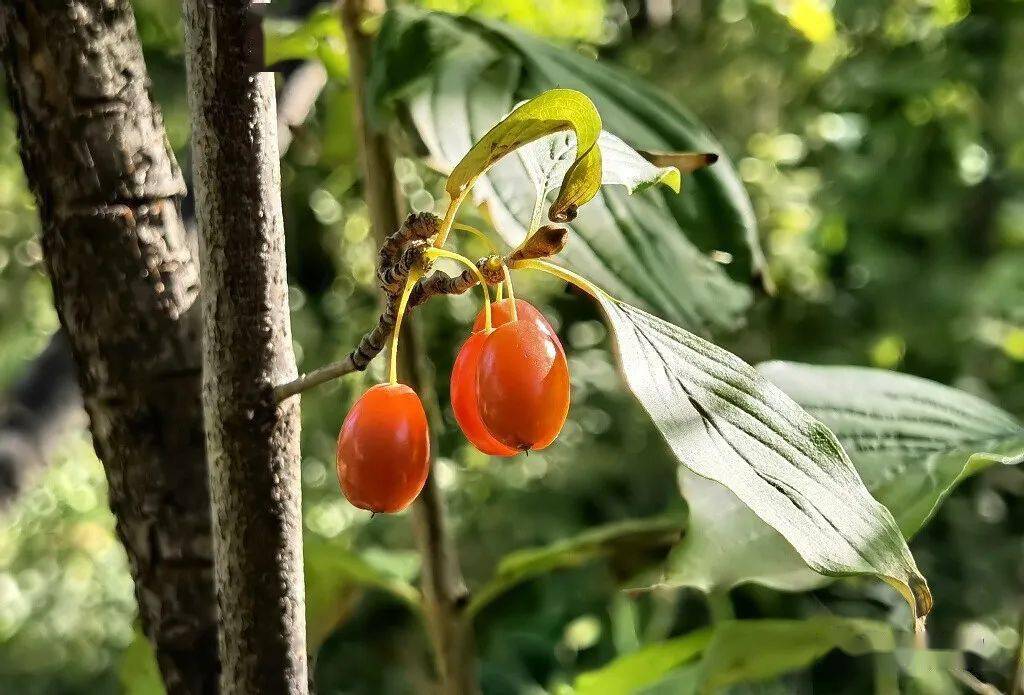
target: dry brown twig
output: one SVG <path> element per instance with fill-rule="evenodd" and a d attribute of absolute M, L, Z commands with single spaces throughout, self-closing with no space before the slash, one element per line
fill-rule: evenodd
<path fill-rule="evenodd" d="M 364 371 L 375 357 L 383 351 L 395 327 L 399 299 L 409 274 L 415 270 L 430 271 L 430 264 L 425 255 L 430 240 L 437 232 L 441 220 L 430 212 L 409 215 L 399 230 L 391 234 L 382 245 L 378 255 L 377 282 L 386 297 L 385 305 L 376 325 L 362 337 L 356 346 L 343 360 L 319 368 L 273 389 L 275 398 L 278 403 L 313 387 L 358 371 Z M 566 229 L 548 225 L 540 229 L 505 259 L 491 255 L 480 259 L 475 264 L 489 286 L 499 285 L 504 279 L 504 266 L 520 260 L 548 257 L 560 251 L 564 245 Z M 409 309 L 419 306 L 436 295 L 461 295 L 479 283 L 477 275 L 468 269 L 456 276 L 443 271 L 435 270 L 418 281 L 411 291 L 408 302 Z"/>

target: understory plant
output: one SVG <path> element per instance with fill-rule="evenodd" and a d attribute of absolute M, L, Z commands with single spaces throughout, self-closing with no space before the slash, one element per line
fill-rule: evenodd
<path fill-rule="evenodd" d="M 404 10 L 389 11 L 375 40 L 365 114 L 380 129 L 397 128 L 418 142 L 424 162 L 446 177 L 444 214 L 416 213 L 384 240 L 378 255 L 377 279 L 386 301 L 381 317 L 346 359 L 276 388 L 278 401 L 336 377 L 362 370 L 381 352 L 389 351 L 388 381 L 370 388 L 354 405 L 340 431 L 337 464 L 342 491 L 354 505 L 375 512 L 398 512 L 413 502 L 429 475 L 431 462 L 429 422 L 416 392 L 398 381 L 400 329 L 407 313 L 436 296 L 479 291 L 483 303 L 450 375 L 453 412 L 469 442 L 487 455 L 514 457 L 553 443 L 571 406 L 568 366 L 559 338 L 540 312 L 515 291 L 515 278 L 527 272 L 554 276 L 597 304 L 607 325 L 625 384 L 663 437 L 678 465 L 679 488 L 688 505 L 687 521 L 660 518 L 610 525 L 552 546 L 511 555 L 468 599 L 460 618 L 468 623 L 511 587 L 561 567 L 608 554 L 617 543 L 671 545 L 667 560 L 641 588 L 688 586 L 705 592 L 719 620 L 710 627 L 641 648 L 577 679 L 575 692 L 628 693 L 665 683 L 668 692 L 714 691 L 739 682 L 767 679 L 811 663 L 835 647 L 852 654 L 894 655 L 913 642 L 922 647 L 933 597 L 907 545 L 957 483 L 992 464 L 1016 464 L 1024 458 L 1024 428 L 1013 417 L 977 397 L 925 380 L 875 369 L 769 362 L 753 367 L 706 337 L 739 326 L 752 294 L 722 269 L 728 261 L 771 291 L 749 200 L 730 162 L 704 126 L 648 89 L 599 64 L 494 22 Z M 829 616 L 800 620 L 736 621 L 715 606 L 732 587 L 750 582 L 786 591 L 807 591 L 840 577 L 878 578 L 907 602 L 915 639 L 877 621 Z M 419 612 L 421 598 L 413 588 L 364 568 L 363 582 L 386 589 Z M 492 252 L 471 260 L 449 247 L 454 232 L 476 235 Z M 689 238 L 715 239 L 719 254 L 705 255 Z M 442 259 L 465 267 L 459 275 L 434 268 Z M 897 658 L 901 668 L 921 660 L 921 654 Z"/>

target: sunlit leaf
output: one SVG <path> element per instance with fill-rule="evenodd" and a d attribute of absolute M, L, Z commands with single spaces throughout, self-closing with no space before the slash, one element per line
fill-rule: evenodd
<path fill-rule="evenodd" d="M 560 184 L 573 164 L 577 138 L 574 132 L 569 131 L 541 138 L 521 148 L 517 153 L 517 158 L 535 187 L 537 205 L 531 218 L 517 219 L 516 234 L 521 229 L 531 231 L 544 221 L 538 215 L 550 194 L 559 190 Z M 623 186 L 629 194 L 640 192 L 658 184 L 663 184 L 678 193 L 681 185 L 681 173 L 675 166 L 657 166 L 616 136 L 602 130 L 597 141 L 601 154 L 602 166 L 601 185 L 614 185 Z M 414 115 L 423 110 L 414 108 Z M 522 206 L 522 211 L 528 210 L 528 206 Z"/>
<path fill-rule="evenodd" d="M 878 576 L 897 588 L 919 616 L 930 612 L 931 595 L 889 511 L 872 498 L 833 433 L 738 357 L 688 332 L 597 291 L 596 295 L 612 327 L 626 382 L 650 416 L 680 462 L 694 473 L 727 486 L 750 510 L 781 534 L 816 573 L 835 576 L 861 574 Z"/>
<path fill-rule="evenodd" d="M 503 558 L 490 581 L 475 592 L 467 613 L 473 616 L 497 598 L 519 584 L 557 569 L 574 567 L 599 558 L 646 550 L 666 550 L 678 541 L 683 527 L 681 520 L 668 518 L 654 518 L 613 523 L 587 530 L 574 537 L 563 539 L 547 546 L 516 551 Z"/>
<path fill-rule="evenodd" d="M 589 97 L 577 91 L 568 89 L 551 89 L 520 105 L 480 137 L 471 148 L 459 161 L 448 176 L 446 190 L 453 199 L 458 197 L 496 162 L 515 150 L 544 136 L 570 129 L 575 133 L 573 150 L 575 154 L 562 176 L 557 195 L 549 211 L 549 218 L 553 221 L 563 222 L 574 218 L 578 207 L 592 199 L 601 185 L 601 150 L 596 145 L 601 129 L 601 118 Z"/>
<path fill-rule="evenodd" d="M 832 429 L 849 454 L 870 492 L 891 510 L 907 538 L 922 527 L 957 483 L 994 464 L 1019 464 L 1024 462 L 1024 427 L 1005 411 L 969 393 L 910 375 L 870 368 L 816 366 L 776 361 L 758 365 L 760 372 Z"/>
<path fill-rule="evenodd" d="M 647 686 L 656 683 L 672 670 L 694 659 L 704 651 L 711 640 L 713 633 L 709 627 L 683 636 L 647 645 L 636 651 L 617 658 L 602 668 L 584 673 L 577 677 L 573 685 L 575 695 L 630 695 Z"/>
<path fill-rule="evenodd" d="M 822 367 L 783 362 L 760 364 L 759 371 L 835 432 L 871 494 L 890 510 L 907 539 L 917 532 L 960 481 L 994 464 L 1018 464 L 1024 462 L 1024 428 L 1007 413 L 968 393 L 919 378 L 884 370 L 849 367 Z M 776 589 L 800 591 L 827 583 L 827 579 L 810 571 L 785 539 L 748 509 L 733 493 L 716 483 L 691 474 L 680 473 L 681 488 L 689 504 L 691 530 L 671 554 L 666 579 L 671 583 L 697 587 L 706 591 L 726 589 L 745 582 L 756 582 Z"/>
<path fill-rule="evenodd" d="M 371 67 L 371 113 L 382 126 L 389 115 L 406 116 L 429 154 L 428 163 L 447 174 L 474 143 L 522 99 L 559 85 L 584 92 L 598 107 L 605 129 L 629 140 L 629 144 L 661 152 L 679 150 L 722 153 L 722 148 L 692 116 L 663 100 L 636 78 L 520 33 L 501 24 L 402 9 L 387 14 Z M 763 267 L 751 205 L 731 164 L 725 159 L 688 177 L 683 195 L 643 189 L 650 173 L 621 175 L 623 186 L 603 187 L 572 223 L 564 259 L 616 295 L 700 332 L 736 328 L 751 300 L 749 289 L 730 280 L 723 267 L 701 252 L 688 237 L 701 237 L 711 248 L 728 250 L 741 266 Z M 523 159 L 540 141 L 498 162 L 476 185 L 474 194 L 502 238 L 511 246 L 519 245 L 535 216 L 536 189 L 534 159 Z M 569 135 L 546 139 L 567 148 Z M 672 186 L 674 174 L 664 169 L 659 176 Z M 625 187 L 637 189 L 638 195 L 629 196 Z M 603 157 L 615 156 L 617 144 Z"/>
<path fill-rule="evenodd" d="M 575 695 L 632 695 L 671 678 L 672 687 L 665 691 L 678 695 L 721 692 L 725 688 L 736 684 L 763 681 L 809 666 L 835 648 L 854 656 L 875 652 L 892 652 L 896 646 L 892 630 L 887 624 L 874 621 L 831 616 L 816 616 L 801 620 L 749 620 L 727 621 L 672 639 L 647 645 L 639 650 L 616 659 L 599 669 L 581 674 L 574 683 Z"/>
<path fill-rule="evenodd" d="M 117 670 L 119 683 L 125 695 L 162 695 L 166 692 L 152 645 L 145 636 L 140 628 L 136 626 L 132 641 L 125 651 L 121 654 Z"/>
<path fill-rule="evenodd" d="M 874 621 L 832 616 L 816 616 L 803 620 L 761 620 L 727 621 L 716 625 L 713 637 L 701 662 L 702 678 L 701 692 L 713 693 L 735 683 L 760 681 L 809 666 L 835 648 L 854 656 L 875 652 L 891 652 L 895 646 L 892 630 L 887 624 Z"/>
<path fill-rule="evenodd" d="M 288 60 L 321 60 L 333 75 L 339 76 L 347 73 L 347 60 L 343 46 L 343 39 L 341 27 L 336 12 L 327 7 L 315 10 L 302 20 L 272 17 L 266 18 L 262 24 L 264 40 L 264 61 L 267 66 Z"/>
<path fill-rule="evenodd" d="M 763 521 L 725 486 L 680 467 L 678 474 L 680 491 L 686 500 L 694 532 L 686 535 L 669 555 L 662 581 L 668 585 L 693 587 L 707 593 L 726 590 L 743 583 L 754 582 L 777 590 L 802 591 L 822 586 L 832 580 L 811 570 L 781 534 Z"/>

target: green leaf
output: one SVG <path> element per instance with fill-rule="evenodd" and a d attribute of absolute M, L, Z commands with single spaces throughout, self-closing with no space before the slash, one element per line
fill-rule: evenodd
<path fill-rule="evenodd" d="M 133 640 L 120 657 L 117 672 L 122 691 L 126 695 L 162 695 L 166 692 L 156 659 L 155 652 L 139 626 L 135 626 Z"/>
<path fill-rule="evenodd" d="M 602 668 L 579 675 L 573 685 L 574 695 L 631 695 L 643 687 L 655 684 L 679 666 L 693 660 L 702 653 L 712 639 L 712 628 L 705 628 L 680 637 L 650 644 L 634 652 L 618 657 Z"/>
<path fill-rule="evenodd" d="M 999 462 L 1006 465 L 1024 463 L 1024 428 L 1007 413 L 968 393 L 919 378 L 884 370 L 850 367 L 821 367 L 783 362 L 769 362 L 758 366 L 761 373 L 834 431 L 871 494 L 890 510 L 907 539 L 918 531 L 961 480 Z M 781 590 L 804 590 L 827 583 L 827 579 L 810 571 L 785 539 L 746 508 L 736 496 L 718 484 L 691 474 L 680 474 L 680 485 L 690 508 L 690 531 L 670 556 L 666 581 L 708 591 L 725 589 L 750 581 Z"/>
<path fill-rule="evenodd" d="M 697 588 L 707 594 L 727 590 L 742 583 L 754 582 L 773 589 L 788 591 L 806 591 L 823 585 L 832 580 L 812 571 L 780 533 L 764 522 L 725 486 L 679 467 L 679 488 L 687 503 L 694 532 L 686 535 L 668 556 L 662 583 L 672 586 L 687 586 Z"/>
<path fill-rule="evenodd" d="M 638 79 L 497 24 L 402 8 L 388 13 L 377 42 L 370 72 L 371 111 L 380 126 L 390 114 L 404 114 L 430 155 L 428 163 L 446 173 L 486 131 L 523 98 L 560 85 L 583 92 L 597 105 L 605 128 L 649 150 L 722 152 L 721 146 L 689 114 L 662 100 Z M 693 173 L 681 196 L 655 190 L 629 197 L 626 188 L 643 190 L 652 170 L 631 174 L 618 168 L 621 186 L 602 188 L 569 226 L 572 232 L 563 255 L 567 262 L 615 294 L 700 332 L 736 328 L 751 300 L 750 289 L 730 280 L 724 269 L 699 250 L 688 236 L 712 235 L 702 240 L 708 247 L 727 250 L 741 262 L 750 257 L 759 269 L 761 257 L 750 202 L 730 163 L 724 157 L 711 168 Z M 521 242 L 535 216 L 536 159 L 523 157 L 541 148 L 540 141 L 500 161 L 475 185 L 474 194 L 502 238 L 512 247 Z M 568 147 L 571 135 L 545 139 Z M 662 167 L 661 177 L 671 185 L 675 175 Z M 601 155 L 617 157 L 615 148 Z M 606 179 L 614 173 L 606 167 Z"/>
<path fill-rule="evenodd" d="M 883 623 L 867 620 L 829 616 L 817 616 L 802 620 L 763 620 L 729 621 L 718 624 L 702 661 L 702 692 L 714 693 L 731 684 L 764 680 L 809 666 L 832 650 L 838 648 L 853 656 L 876 652 L 890 652 L 896 647 L 891 627 Z"/>
<path fill-rule="evenodd" d="M 325 7 L 313 11 L 303 20 L 273 17 L 266 18 L 262 23 L 264 40 L 264 61 L 267 66 L 288 60 L 303 60 L 324 59 L 325 53 L 340 53 L 344 55 L 342 30 L 335 11 Z M 325 66 L 332 68 L 332 60 L 324 60 Z"/>
<path fill-rule="evenodd" d="M 597 291 L 595 295 L 603 308 L 613 332 L 626 382 L 666 439 L 679 461 L 694 473 L 727 486 L 750 510 L 782 535 L 816 573 L 834 576 L 865 574 L 878 576 L 897 588 L 920 617 L 930 612 L 930 593 L 891 514 L 870 495 L 833 433 L 738 357 L 682 329 Z"/>
<path fill-rule="evenodd" d="M 852 459 L 870 492 L 891 510 L 908 538 L 922 527 L 958 482 L 996 463 L 1010 465 L 1024 462 L 1024 427 L 1005 411 L 971 394 L 921 378 L 880 369 L 816 366 L 777 361 L 760 364 L 758 370 L 833 430 Z"/>
<path fill-rule="evenodd" d="M 577 150 L 575 133 L 570 131 L 543 137 L 521 148 L 517 153 L 519 161 L 535 188 L 537 205 L 531 218 L 516 219 L 515 237 L 523 236 L 520 230 L 531 232 L 537 228 L 541 222 L 538 214 L 549 193 L 556 191 L 573 163 L 573 155 Z M 640 192 L 661 182 L 678 194 L 681 183 L 681 174 L 675 166 L 656 166 L 618 137 L 602 130 L 597 139 L 602 161 L 601 185 L 614 185 L 623 186 L 629 194 Z M 414 114 L 424 110 L 414 108 Z M 521 206 L 525 213 L 529 207 Z"/>
<path fill-rule="evenodd" d="M 758 620 L 726 621 L 681 637 L 651 644 L 637 651 L 615 659 L 600 669 L 581 674 L 573 684 L 576 695 L 629 695 L 668 680 L 672 681 L 670 692 L 679 695 L 702 692 L 715 693 L 735 684 L 762 681 L 807 667 L 837 647 L 854 656 L 875 652 L 892 652 L 896 645 L 890 626 L 876 621 L 830 616 L 816 616 L 801 620 Z M 690 663 L 702 654 L 700 662 Z"/>
<path fill-rule="evenodd" d="M 311 649 L 315 649 L 330 633 L 350 608 L 353 588 L 367 588 L 381 591 L 395 597 L 415 613 L 422 614 L 422 603 L 420 593 L 410 582 L 418 568 L 417 554 L 379 549 L 364 549 L 361 553 L 315 536 L 307 536 L 304 543 L 307 626 L 307 641 Z"/>
<path fill-rule="evenodd" d="M 589 529 L 578 535 L 546 546 L 515 551 L 501 560 L 493 577 L 476 592 L 467 610 L 468 615 L 473 616 L 507 591 L 531 579 L 559 569 L 575 567 L 599 558 L 649 549 L 667 548 L 677 542 L 684 525 L 679 519 L 655 518 L 617 522 Z"/>
<path fill-rule="evenodd" d="M 673 165 L 657 166 L 618 137 L 603 130 L 597 142 L 602 150 L 603 164 L 602 185 L 621 185 L 631 194 L 638 193 L 658 184 L 663 184 L 676 193 L 680 192 L 682 179 L 679 168 Z"/>
<path fill-rule="evenodd" d="M 601 185 L 601 151 L 596 145 L 601 129 L 600 115 L 589 98 L 578 91 L 567 89 L 551 89 L 520 105 L 480 137 L 449 174 L 445 189 L 453 199 L 461 197 L 474 182 L 493 165 L 508 154 L 544 136 L 570 129 L 575 133 L 573 152 L 575 156 L 565 171 L 556 198 L 549 211 L 551 221 L 562 222 L 575 218 L 578 207 L 591 200 Z"/>

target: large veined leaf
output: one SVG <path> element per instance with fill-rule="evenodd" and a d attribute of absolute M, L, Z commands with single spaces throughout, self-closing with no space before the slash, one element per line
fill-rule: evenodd
<path fill-rule="evenodd" d="M 666 439 L 677 459 L 690 471 L 728 487 L 755 515 L 781 534 L 811 568 L 821 574 L 833 576 L 862 574 L 878 576 L 897 588 L 919 616 L 929 613 L 932 597 L 890 512 L 871 496 L 833 433 L 738 357 L 674 325 L 598 291 L 594 292 L 611 325 L 626 382 Z"/>
<path fill-rule="evenodd" d="M 722 151 L 705 129 L 683 111 L 663 101 L 636 80 L 562 48 L 549 45 L 496 23 L 402 9 L 388 13 L 377 42 L 370 76 L 371 100 L 378 124 L 392 111 L 408 115 L 417 138 L 427 147 L 433 167 L 447 174 L 474 143 L 519 102 L 555 86 L 583 91 L 597 106 L 606 130 L 649 150 Z M 572 223 L 564 259 L 612 293 L 697 331 L 735 328 L 750 302 L 750 289 L 729 279 L 723 268 L 698 249 L 688 236 L 711 235 L 715 246 L 761 265 L 751 205 L 732 167 L 725 158 L 688 178 L 683 195 L 647 191 L 631 197 L 627 189 L 642 189 L 657 181 L 675 185 L 671 169 L 638 163 L 627 144 L 606 134 L 599 143 L 606 161 L 602 171 L 605 182 L 623 185 L 602 188 Z M 511 245 L 518 244 L 536 219 L 538 184 L 556 180 L 570 153 L 576 153 L 574 137 L 567 132 L 535 143 L 501 160 L 478 181 L 474 192 L 501 236 Z"/>
<path fill-rule="evenodd" d="M 833 430 L 854 462 L 869 491 L 892 511 L 907 538 L 917 532 L 958 482 L 994 464 L 1018 464 L 1024 462 L 1024 426 L 1005 411 L 969 393 L 914 376 L 871 368 L 816 366 L 776 361 L 759 364 L 759 371 Z"/>
<path fill-rule="evenodd" d="M 870 493 L 890 510 L 907 539 L 920 529 L 958 482 L 992 465 L 1024 463 L 1024 427 L 1001 409 L 965 392 L 916 377 L 884 370 L 852 367 L 825 367 L 772 361 L 758 366 L 761 373 L 833 430 L 850 457 Z M 731 491 L 714 482 L 681 471 L 680 484 L 690 508 L 690 530 L 670 556 L 665 581 L 670 584 L 692 586 L 708 591 L 726 589 L 748 581 L 783 590 L 803 590 L 824 584 L 829 580 L 809 570 L 785 538 L 753 514 Z"/>
<path fill-rule="evenodd" d="M 682 678 L 673 678 L 671 692 L 675 695 L 721 692 L 723 688 L 736 684 L 761 681 L 809 666 L 829 652 L 838 648 L 853 656 L 874 652 L 892 652 L 896 644 L 890 626 L 875 621 L 829 616 L 817 616 L 802 620 L 756 620 L 726 621 L 684 636 L 647 645 L 637 651 L 620 657 L 601 668 L 579 675 L 574 684 L 576 695 L 629 695 L 642 691 L 664 679 L 688 662 Z"/>

